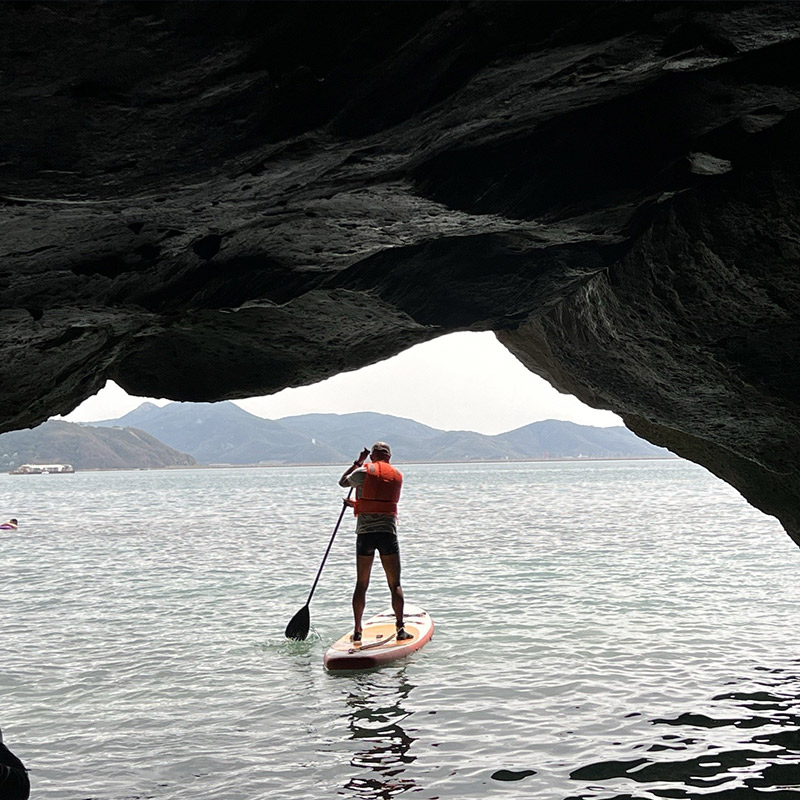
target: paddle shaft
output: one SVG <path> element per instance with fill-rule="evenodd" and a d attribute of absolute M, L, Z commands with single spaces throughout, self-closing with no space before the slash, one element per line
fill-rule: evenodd
<path fill-rule="evenodd" d="M 309 605 L 329 553 L 331 549 L 332 545 L 341 523 L 345 512 L 348 506 L 345 500 L 343 502 L 343 506 L 329 542 L 315 579 L 306 602 L 306 606 Z M 353 490 L 351 486 L 347 496 L 347 500 L 351 497 Z"/>

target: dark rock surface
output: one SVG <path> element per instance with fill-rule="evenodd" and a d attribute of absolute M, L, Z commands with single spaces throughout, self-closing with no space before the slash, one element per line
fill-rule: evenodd
<path fill-rule="evenodd" d="M 800 11 L 791 3 L 425 3 L 189 3 L 0 4 L 0 232 L 0 315 L 4 345 L 0 371 L 0 430 L 19 428 L 68 411 L 112 378 L 133 394 L 208 401 L 265 393 L 359 367 L 451 330 L 491 330 L 532 369 L 590 404 L 620 412 L 634 431 L 708 467 L 781 522 L 800 543 L 800 473 L 794 456 L 798 439 L 798 174 Z"/>

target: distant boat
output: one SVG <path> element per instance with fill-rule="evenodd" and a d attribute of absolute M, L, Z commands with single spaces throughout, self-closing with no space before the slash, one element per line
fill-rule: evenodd
<path fill-rule="evenodd" d="M 73 466 L 69 464 L 23 464 L 8 473 L 13 475 L 28 474 L 71 474 L 75 472 Z"/>

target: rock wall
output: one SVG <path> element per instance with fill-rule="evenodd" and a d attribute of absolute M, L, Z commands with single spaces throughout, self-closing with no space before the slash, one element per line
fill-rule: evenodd
<path fill-rule="evenodd" d="M 796 363 L 800 345 L 797 311 L 800 306 L 800 291 L 795 278 L 800 250 L 800 211 L 795 190 L 800 176 L 800 160 L 793 154 L 799 131 L 788 124 L 749 142 L 740 131 L 724 149 L 719 143 L 715 150 L 746 166 L 667 203 L 625 257 L 552 310 L 498 336 L 529 368 L 593 405 L 614 408 L 634 432 L 704 466 L 740 490 L 756 506 L 779 517 L 800 545 L 800 472 L 794 455 L 800 436 L 800 387 Z"/>
<path fill-rule="evenodd" d="M 634 431 L 710 468 L 800 538 L 800 495 L 793 451 L 797 443 L 798 81 L 800 14 L 792 3 L 186 3 L 0 4 L 0 137 L 0 321 L 4 343 L 0 371 L 0 431 L 24 427 L 68 411 L 112 378 L 131 393 L 208 401 L 267 393 L 362 366 L 452 330 L 492 330 L 530 368 L 593 405 L 618 411 Z"/>

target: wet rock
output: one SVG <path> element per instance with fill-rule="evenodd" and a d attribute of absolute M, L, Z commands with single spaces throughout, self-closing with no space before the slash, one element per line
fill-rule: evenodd
<path fill-rule="evenodd" d="M 1 731 L 0 733 L 0 796 L 6 800 L 28 800 L 30 793 L 30 782 L 27 770 L 21 760 L 3 743 Z"/>

